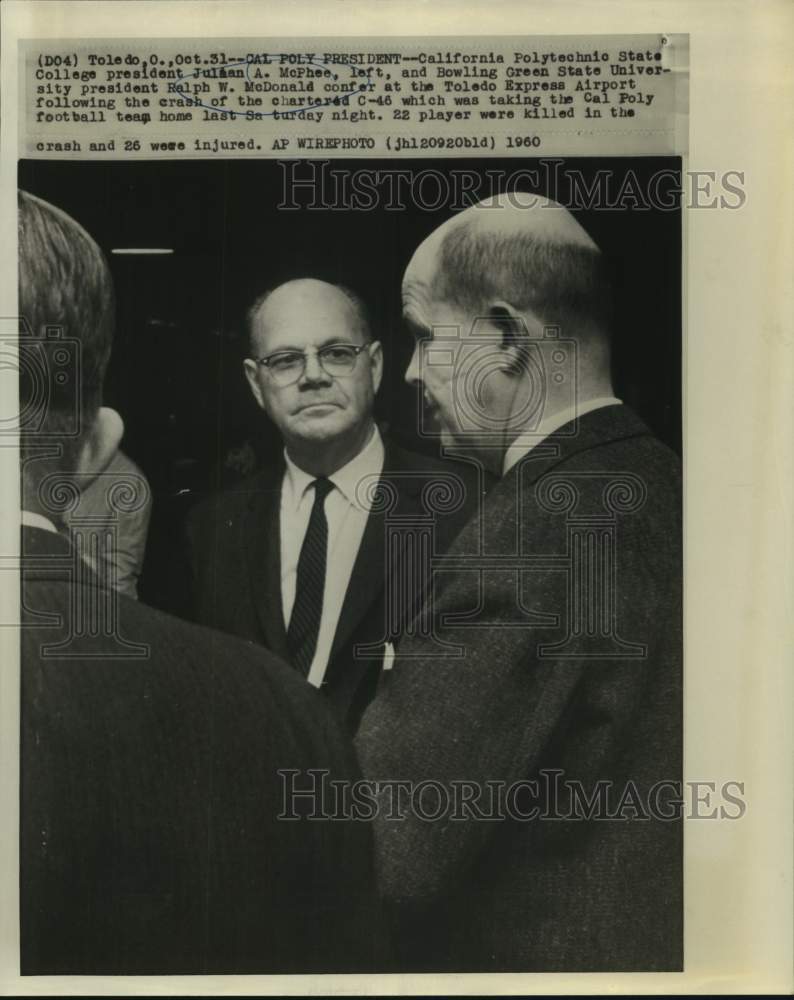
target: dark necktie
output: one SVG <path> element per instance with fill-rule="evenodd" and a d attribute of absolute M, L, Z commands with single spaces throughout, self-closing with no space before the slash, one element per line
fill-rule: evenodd
<path fill-rule="evenodd" d="M 315 497 L 307 529 L 300 552 L 297 569 L 295 598 L 287 632 L 287 640 L 293 664 L 304 676 L 308 675 L 316 648 L 322 611 L 326 566 L 328 528 L 324 506 L 326 496 L 334 487 L 328 479 L 318 478 L 309 486 L 315 489 Z"/>

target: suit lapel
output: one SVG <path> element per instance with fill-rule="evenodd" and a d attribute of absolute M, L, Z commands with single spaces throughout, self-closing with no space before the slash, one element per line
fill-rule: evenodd
<path fill-rule="evenodd" d="M 398 572 L 402 550 L 387 553 L 386 514 L 370 511 L 343 604 L 331 652 L 331 661 L 349 640 L 371 607 L 381 595 L 384 589 L 387 571 L 393 575 Z M 391 483 L 397 497 L 397 503 L 388 513 L 388 518 L 417 516 L 422 513 L 419 497 L 419 485 L 411 482 L 409 478 L 400 474 L 409 471 L 401 450 L 387 443 L 381 480 Z"/>
<path fill-rule="evenodd" d="M 280 499 L 283 470 L 279 468 L 273 477 L 252 493 L 247 506 L 244 522 L 243 546 L 246 552 L 250 582 L 250 594 L 268 648 L 277 655 L 290 661 L 283 618 L 280 547 Z"/>

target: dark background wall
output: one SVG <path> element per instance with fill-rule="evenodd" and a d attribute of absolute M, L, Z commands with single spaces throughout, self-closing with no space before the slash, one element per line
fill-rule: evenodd
<path fill-rule="evenodd" d="M 370 307 L 376 334 L 384 346 L 386 373 L 378 404 L 378 418 L 401 443 L 420 449 L 427 446 L 416 438 L 416 396 L 401 380 L 413 346 L 400 324 L 400 283 L 403 270 L 419 242 L 452 213 L 446 204 L 427 209 L 411 203 L 402 210 L 280 210 L 285 172 L 279 161 L 75 162 L 21 161 L 19 186 L 65 209 L 89 231 L 109 257 L 117 293 L 117 333 L 105 400 L 121 412 L 127 425 L 123 448 L 141 467 L 151 482 L 155 502 L 142 594 L 153 603 L 167 603 L 161 594 L 183 510 L 198 496 L 240 477 L 255 463 L 264 464 L 279 448 L 278 438 L 253 404 L 242 374 L 244 312 L 257 293 L 291 278 L 308 275 L 345 284 L 359 292 Z M 585 208 L 568 204 L 608 258 L 613 276 L 615 377 L 618 395 L 633 406 L 670 446 L 681 449 L 681 212 L 644 207 L 658 173 L 680 171 L 680 160 L 671 158 L 611 159 L 567 160 L 586 180 L 605 170 L 613 177 L 609 190 L 614 194 L 630 169 L 641 196 Z M 496 177 L 533 161 L 492 160 L 332 161 L 334 171 L 358 167 L 478 171 Z M 173 247 L 168 256 L 111 256 L 112 247 Z M 566 202 L 563 189 L 550 192 Z"/>

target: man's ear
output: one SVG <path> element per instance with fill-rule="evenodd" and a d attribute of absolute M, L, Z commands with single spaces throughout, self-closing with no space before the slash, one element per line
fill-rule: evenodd
<path fill-rule="evenodd" d="M 248 382 L 255 399 L 260 408 L 265 409 L 263 394 L 258 379 L 258 366 L 256 362 L 251 359 L 246 358 L 243 362 L 244 371 Z"/>
<path fill-rule="evenodd" d="M 383 371 L 383 360 L 382 347 L 380 341 L 374 341 L 369 346 L 368 350 L 370 357 L 372 373 L 373 387 L 374 393 L 377 394 L 381 383 Z"/>
<path fill-rule="evenodd" d="M 118 450 L 124 431 L 123 420 L 115 410 L 105 407 L 100 407 L 93 422 L 83 435 L 78 454 L 76 471 L 80 474 L 82 489 L 106 468 Z"/>
<path fill-rule="evenodd" d="M 500 333 L 500 350 L 503 354 L 505 371 L 512 374 L 518 374 L 524 370 L 529 347 L 530 333 L 524 315 L 507 302 L 501 301 L 495 301 L 488 309 L 488 322 Z"/>

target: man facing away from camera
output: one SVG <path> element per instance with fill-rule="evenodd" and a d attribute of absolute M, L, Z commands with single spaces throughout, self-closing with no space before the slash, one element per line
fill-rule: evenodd
<path fill-rule="evenodd" d="M 124 431 L 119 415 L 100 404 L 114 325 L 113 289 L 107 263 L 91 237 L 68 215 L 33 196 L 19 194 L 19 307 L 28 332 L 20 336 L 21 372 L 22 535 L 20 928 L 22 974 L 128 974 L 358 971 L 382 966 L 368 828 L 363 824 L 284 821 L 284 782 L 279 770 L 320 768 L 344 782 L 357 778 L 352 749 L 315 693 L 267 651 L 154 611 L 110 589 L 102 557 L 90 569 L 79 553 L 97 549 L 108 530 L 106 511 L 97 531 L 90 518 L 71 518 L 71 541 L 56 530 L 65 510 L 78 507 L 79 491 L 104 473 Z M 112 474 L 127 510 L 135 503 L 135 483 Z M 293 815 L 302 805 L 286 803 Z"/>
<path fill-rule="evenodd" d="M 674 799 L 681 777 L 681 502 L 679 461 L 614 394 L 610 376 L 609 294 L 599 249 L 573 216 L 558 204 L 504 193 L 449 220 L 417 248 L 403 282 L 404 317 L 418 340 L 406 379 L 420 383 L 448 448 L 473 452 L 501 479 L 485 498 L 480 549 L 477 524 L 465 527 L 451 547 L 436 593 L 437 636 L 457 647 L 441 659 L 423 637 L 406 636 L 363 719 L 356 742 L 365 778 L 382 783 L 375 842 L 381 885 L 395 921 L 401 967 L 429 971 L 615 971 L 674 970 L 682 968 L 682 830 Z M 404 782 L 401 801 L 393 783 Z"/>
<path fill-rule="evenodd" d="M 256 401 L 278 430 L 284 443 L 283 462 L 202 503 L 189 515 L 188 530 L 197 620 L 266 646 L 292 664 L 296 672 L 325 693 L 341 719 L 354 731 L 376 684 L 387 646 L 412 616 L 420 594 L 424 570 L 411 539 L 411 527 L 428 521 L 427 492 L 439 486 L 460 492 L 460 507 L 435 521 L 435 547 L 443 547 L 476 508 L 480 493 L 466 467 L 410 453 L 382 438 L 372 412 L 384 369 L 381 344 L 373 338 L 363 301 L 348 289 L 310 278 L 292 280 L 259 297 L 248 312 L 250 356 L 243 362 L 246 378 Z M 398 521 L 407 531 L 400 538 L 391 530 Z"/>

